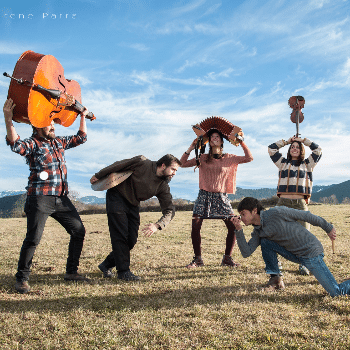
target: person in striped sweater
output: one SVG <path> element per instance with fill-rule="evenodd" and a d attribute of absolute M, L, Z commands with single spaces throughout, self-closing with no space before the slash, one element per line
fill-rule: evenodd
<path fill-rule="evenodd" d="M 286 141 L 282 139 L 268 146 L 268 150 L 270 157 L 279 170 L 279 179 L 277 187 L 277 195 L 279 198 L 277 206 L 285 206 L 296 209 L 308 211 L 308 202 L 311 196 L 313 181 L 313 171 L 321 157 L 322 151 L 320 146 L 306 138 L 303 139 L 293 136 Z M 287 158 L 283 157 L 279 150 L 286 145 L 290 145 L 287 154 Z M 309 275 L 308 269 L 304 266 L 300 264 L 299 269 L 300 274 L 305 275 Z M 309 157 L 305 160 L 305 150 L 304 145 L 310 147 L 312 152 Z M 308 230 L 310 230 L 310 223 L 299 221 Z"/>
<path fill-rule="evenodd" d="M 236 175 L 238 164 L 247 163 L 252 161 L 253 157 L 247 145 L 242 141 L 240 144 L 244 152 L 244 156 L 237 156 L 233 154 L 228 154 L 223 152 L 223 136 L 217 129 L 212 129 L 208 132 L 209 142 L 209 153 L 200 155 L 199 176 L 199 193 L 193 209 L 192 228 L 191 233 L 192 243 L 194 251 L 194 257 L 191 263 L 187 265 L 187 268 L 194 268 L 204 266 L 201 254 L 201 236 L 200 232 L 202 224 L 204 218 L 222 218 L 228 230 L 225 253 L 223 257 L 221 265 L 225 266 L 235 267 L 239 265 L 233 261 L 231 256 L 234 245 L 236 241 L 234 225 L 229 218 L 234 215 L 233 210 L 228 197 L 228 193 L 235 193 L 236 189 Z M 181 167 L 192 167 L 197 165 L 196 158 L 188 160 L 191 151 L 195 149 L 197 138 L 191 144 L 187 151 L 181 157 Z"/>

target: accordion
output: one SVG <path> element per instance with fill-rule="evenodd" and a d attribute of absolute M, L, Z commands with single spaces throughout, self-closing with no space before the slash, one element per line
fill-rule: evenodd
<path fill-rule="evenodd" d="M 204 120 L 198 124 L 192 126 L 193 131 L 195 132 L 198 138 L 202 138 L 205 145 L 209 140 L 207 133 L 211 130 L 214 129 L 218 131 L 222 134 L 224 138 L 234 145 L 238 146 L 240 142 L 244 140 L 243 135 L 242 129 L 234 125 L 230 122 L 224 118 L 215 116 L 213 116 Z"/>

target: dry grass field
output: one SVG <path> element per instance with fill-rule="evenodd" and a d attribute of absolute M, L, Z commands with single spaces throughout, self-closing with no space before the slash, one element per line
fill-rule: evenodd
<path fill-rule="evenodd" d="M 267 279 L 259 248 L 250 258 L 243 259 L 236 246 L 233 254 L 234 260 L 242 264 L 237 270 L 220 266 L 226 234 L 225 227 L 221 221 L 209 220 L 204 222 L 202 231 L 204 268 L 189 270 L 184 267 L 193 258 L 190 238 L 191 212 L 178 212 L 169 227 L 149 238 L 141 236 L 132 253 L 132 271 L 143 278 L 141 282 L 123 282 L 116 279 L 108 280 L 102 278 L 97 266 L 110 250 L 109 234 L 105 215 L 88 215 L 82 217 L 87 233 L 79 270 L 85 273 L 94 281 L 90 284 L 63 281 L 69 236 L 53 219 L 48 220 L 42 241 L 35 255 L 30 282 L 32 289 L 28 295 L 15 294 L 14 286 L 17 261 L 26 226 L 25 218 L 0 219 L 0 349 L 192 349 L 350 349 L 350 298 L 345 296 L 331 299 L 312 276 L 300 276 L 297 272 L 297 265 L 282 259 L 286 290 L 272 293 L 260 291 Z M 312 232 L 321 240 L 325 249 L 325 260 L 339 283 L 350 278 L 350 205 L 319 205 L 310 207 L 310 211 L 332 222 L 337 227 L 336 253 L 332 254 L 330 240 L 320 228 L 312 228 Z M 159 213 L 141 213 L 141 225 L 159 219 Z M 251 228 L 247 227 L 245 233 L 250 236 Z"/>

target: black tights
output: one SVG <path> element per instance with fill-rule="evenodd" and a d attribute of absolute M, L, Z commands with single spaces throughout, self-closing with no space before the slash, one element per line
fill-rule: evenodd
<path fill-rule="evenodd" d="M 194 251 L 194 255 L 197 256 L 201 256 L 201 236 L 200 232 L 203 220 L 202 218 L 197 217 L 193 217 L 192 220 L 192 229 L 191 233 L 192 243 Z M 223 219 L 224 222 L 228 230 L 228 233 L 226 239 L 226 244 L 225 255 L 231 255 L 234 246 L 236 241 L 235 228 L 231 220 L 227 219 Z"/>

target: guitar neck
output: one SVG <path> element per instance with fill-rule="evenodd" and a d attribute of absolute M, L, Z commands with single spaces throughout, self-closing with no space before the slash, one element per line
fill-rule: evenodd
<path fill-rule="evenodd" d="M 76 110 L 81 113 L 87 108 L 83 106 L 80 102 L 75 99 L 75 101 L 74 105 L 71 106 Z M 90 112 L 84 117 L 91 120 L 95 120 L 96 118 L 92 112 Z"/>

